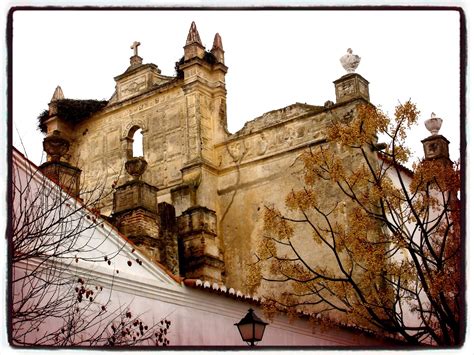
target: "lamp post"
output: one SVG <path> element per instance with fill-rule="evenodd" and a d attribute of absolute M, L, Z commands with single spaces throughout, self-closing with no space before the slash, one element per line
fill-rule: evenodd
<path fill-rule="evenodd" d="M 255 315 L 254 311 L 250 308 L 245 316 L 239 322 L 234 324 L 238 329 L 243 341 L 247 342 L 251 346 L 255 346 L 255 342 L 261 341 L 262 340 L 266 325 L 268 324 Z"/>

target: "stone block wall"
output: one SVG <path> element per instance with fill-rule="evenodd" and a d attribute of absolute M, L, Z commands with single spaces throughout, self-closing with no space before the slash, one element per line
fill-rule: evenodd
<path fill-rule="evenodd" d="M 180 263 L 178 245 L 178 229 L 175 210 L 172 204 L 164 203 L 160 203 L 158 206 L 158 223 L 160 228 L 159 239 L 159 250 L 161 263 L 167 267 L 171 272 L 177 275 L 179 274 L 179 269 Z"/>
<path fill-rule="evenodd" d="M 273 206 L 285 211 L 285 197 L 294 189 L 300 189 L 303 185 L 301 178 L 301 165 L 298 158 L 303 152 L 326 144 L 326 129 L 333 119 L 349 119 L 356 114 L 356 106 L 367 101 L 359 99 L 326 107 L 296 104 L 283 109 L 270 112 L 246 124 L 242 130 L 236 133 L 225 142 L 216 147 L 221 163 L 217 186 L 218 215 L 217 229 L 224 253 L 226 284 L 246 291 L 246 280 L 248 265 L 255 261 L 253 257 L 262 228 L 263 214 L 266 206 Z M 337 191 L 325 188 L 322 198 L 332 201 L 346 197 L 337 195 Z M 302 238 L 297 238 L 305 251 L 305 235 L 311 235 L 311 232 L 301 229 Z M 319 257 L 324 258 L 320 251 L 312 250 L 307 258 Z M 353 161 L 348 156 L 348 162 Z"/>
<path fill-rule="evenodd" d="M 157 216 L 149 211 L 144 209 L 138 208 L 121 213 L 114 217 L 114 223 L 121 232 L 129 237 L 148 236 L 158 239 L 159 233 L 159 227 L 157 221 Z"/>
<path fill-rule="evenodd" d="M 217 234 L 217 218 L 215 212 L 205 207 L 199 206 L 195 206 L 185 211 L 178 218 L 178 230 L 180 238 L 182 261 L 182 273 L 189 278 L 196 278 L 216 282 L 223 282 L 222 274 L 224 270 L 223 256 L 220 247 L 220 243 Z"/>
<path fill-rule="evenodd" d="M 117 188 L 114 194 L 114 213 L 118 213 L 140 207 L 151 212 L 156 213 L 156 196 L 157 188 L 142 181 L 131 181 Z"/>

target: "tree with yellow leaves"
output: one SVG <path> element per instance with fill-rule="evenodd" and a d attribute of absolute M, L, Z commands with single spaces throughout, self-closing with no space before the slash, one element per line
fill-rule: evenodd
<path fill-rule="evenodd" d="M 284 211 L 272 206 L 266 206 L 260 242 L 248 282 L 266 297 L 268 310 L 283 309 L 288 312 L 305 312 L 322 321 L 340 323 L 358 327 L 381 335 L 403 340 L 410 344 L 461 345 L 464 339 L 463 322 L 463 310 L 461 216 L 459 197 L 461 183 L 459 164 L 454 164 L 447 158 L 424 159 L 413 165 L 413 172 L 404 167 L 411 155 L 405 141 L 408 131 L 417 121 L 419 113 L 415 104 L 409 101 L 396 107 L 393 120 L 372 105 L 359 105 L 355 116 L 348 120 L 340 119 L 333 121 L 328 129 L 326 142 L 302 154 L 302 188 L 291 192 L 286 198 Z M 377 144 L 378 136 L 387 137 L 389 144 Z"/>

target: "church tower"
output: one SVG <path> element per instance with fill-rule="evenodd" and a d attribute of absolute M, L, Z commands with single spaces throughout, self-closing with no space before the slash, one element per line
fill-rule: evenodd
<path fill-rule="evenodd" d="M 208 53 L 203 46 L 195 23 L 192 21 L 184 48 L 184 56 L 178 64 L 178 74 L 182 73 L 184 81 L 183 86 L 188 114 L 187 121 L 189 144 L 187 148 L 187 161 L 190 163 L 198 161 L 205 163 L 216 164 L 216 158 L 213 153 L 213 145 L 222 141 L 228 136 L 227 128 L 225 76 L 228 68 L 224 65 L 224 54 L 221 37 L 216 33 L 212 50 Z"/>
<path fill-rule="evenodd" d="M 195 23 L 192 21 L 184 48 L 184 56 L 178 64 L 178 73 L 182 73 L 183 79 L 183 88 L 187 115 L 186 120 L 186 135 L 187 139 L 186 162 L 181 170 L 184 184 L 171 191 L 172 200 L 175 204 L 187 199 L 188 207 L 178 219 L 182 245 L 182 252 L 186 267 L 184 273 L 190 277 L 209 279 L 216 282 L 222 281 L 222 274 L 224 270 L 223 256 L 217 232 L 217 224 L 216 213 L 218 207 L 217 202 L 217 159 L 214 146 L 227 138 L 229 134 L 227 130 L 225 76 L 227 72 L 227 68 L 224 63 L 224 52 L 220 35 L 216 33 L 212 50 L 208 53 L 203 46 Z"/>

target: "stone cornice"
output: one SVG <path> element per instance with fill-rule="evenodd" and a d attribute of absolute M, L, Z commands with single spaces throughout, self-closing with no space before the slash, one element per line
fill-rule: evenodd
<path fill-rule="evenodd" d="M 182 70 L 186 69 L 194 65 L 199 65 L 204 67 L 208 70 L 211 71 L 216 70 L 220 70 L 224 72 L 225 73 L 227 73 L 228 69 L 228 67 L 224 64 L 220 62 L 212 63 L 212 64 L 208 62 L 203 58 L 194 57 L 180 64 L 179 69 Z"/>
<path fill-rule="evenodd" d="M 219 170 L 219 168 L 217 167 L 211 162 L 202 157 L 198 158 L 200 159 L 195 160 L 185 163 L 185 164 L 181 170 L 181 171 L 194 168 L 195 167 L 202 167 L 216 174 Z"/>
<path fill-rule="evenodd" d="M 368 79 L 367 81 L 364 77 L 357 73 L 348 73 L 339 78 L 332 82 L 335 84 L 336 84 L 347 79 L 348 78 L 353 77 L 357 77 L 362 80 L 368 84 L 369 84 Z"/>
<path fill-rule="evenodd" d="M 309 112 L 299 116 L 283 121 L 275 123 L 247 133 L 241 134 L 237 132 L 233 134 L 224 141 L 216 144 L 215 147 L 218 148 L 226 145 L 230 143 L 245 139 L 249 137 L 258 135 L 262 133 L 271 129 L 279 128 L 288 124 L 289 123 L 318 115 L 324 111 L 314 113 L 316 112 Z"/>
<path fill-rule="evenodd" d="M 151 97 L 156 94 L 164 92 L 180 86 L 182 83 L 182 79 L 174 78 L 174 79 L 166 83 L 155 86 L 134 96 L 132 96 L 123 100 L 112 103 L 105 107 L 97 114 L 108 114 L 121 108 L 135 104 L 139 103 L 140 101 Z"/>
<path fill-rule="evenodd" d="M 132 68 L 130 67 L 123 73 L 115 77 L 114 78 L 115 81 L 120 81 L 120 80 L 129 76 L 133 76 L 135 74 L 139 73 L 139 72 L 147 70 L 147 69 L 156 70 L 158 74 L 161 73 L 161 72 L 156 65 L 152 63 L 147 63 L 149 64 L 145 64 L 137 66 Z"/>
<path fill-rule="evenodd" d="M 326 143 L 328 139 L 322 138 L 324 139 L 315 140 L 298 145 L 293 147 L 289 149 L 284 149 L 271 154 L 266 155 L 249 160 L 247 160 L 239 164 L 235 163 L 226 167 L 219 169 L 219 175 L 226 174 L 234 170 L 241 169 L 251 165 L 259 163 L 287 155 L 290 155 L 296 151 L 311 148 L 311 147 Z M 218 193 L 221 194 L 223 190 L 219 190 Z"/>
<path fill-rule="evenodd" d="M 197 76 L 198 77 L 193 77 L 189 79 L 185 79 L 182 88 L 185 94 L 194 93 L 196 89 L 203 91 L 207 93 L 211 96 L 219 93 L 222 94 L 226 94 L 225 82 L 213 82 Z"/>

